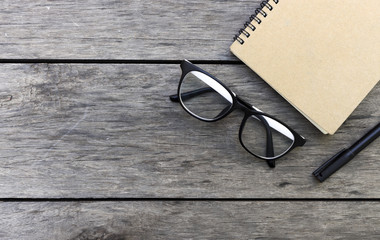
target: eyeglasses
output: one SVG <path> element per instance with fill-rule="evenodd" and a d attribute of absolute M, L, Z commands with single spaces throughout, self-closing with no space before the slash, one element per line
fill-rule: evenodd
<path fill-rule="evenodd" d="M 186 60 L 181 63 L 182 73 L 178 88 L 177 94 L 169 96 L 173 102 L 180 102 L 181 106 L 192 116 L 202 121 L 211 122 L 217 121 L 225 117 L 236 109 L 242 110 L 245 114 L 239 129 L 239 140 L 242 146 L 251 154 L 262 160 L 266 160 L 269 166 L 275 168 L 275 160 L 283 156 L 298 146 L 303 146 L 306 141 L 305 138 L 300 135 L 284 123 L 272 116 L 261 111 L 240 98 L 215 77 Z"/>

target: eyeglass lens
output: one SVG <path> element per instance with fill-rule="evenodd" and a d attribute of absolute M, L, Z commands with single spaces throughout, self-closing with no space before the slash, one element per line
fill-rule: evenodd
<path fill-rule="evenodd" d="M 180 92 L 179 94 L 180 100 L 185 108 L 195 116 L 202 119 L 207 120 L 213 120 L 221 117 L 231 109 L 233 104 L 233 99 L 230 93 L 219 83 L 212 78 L 205 74 L 201 72 L 197 71 L 191 71 L 185 75 L 180 86 Z"/>
<path fill-rule="evenodd" d="M 256 155 L 266 159 L 271 159 L 279 156 L 287 152 L 292 146 L 294 144 L 295 138 L 291 131 L 281 123 L 269 117 L 261 115 L 252 115 L 247 118 L 240 136 L 243 145 L 247 150 Z"/>

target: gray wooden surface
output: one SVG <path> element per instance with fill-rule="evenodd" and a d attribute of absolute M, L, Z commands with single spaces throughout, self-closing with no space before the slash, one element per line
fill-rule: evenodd
<path fill-rule="evenodd" d="M 79 240 L 86 239 L 93 240 L 97 239 L 108 240 L 139 239 L 266 239 L 380 239 L 380 220 L 378 214 L 380 207 L 378 202 L 283 202 L 217 202 L 213 201 L 197 202 L 158 202 L 140 201 L 138 202 L 70 202 L 50 203 L 1 203 L 2 213 L 0 220 L 0 239 L 62 239 Z M 9 231 L 9 229 L 17 229 L 17 232 Z"/>
<path fill-rule="evenodd" d="M 62 1 L 18 1 L 6 0 L 1 3 L 0 15 L 1 27 L 0 43 L 2 47 L 1 56 L 5 58 L 22 58 L 109 59 L 153 59 L 157 60 L 170 59 L 180 59 L 184 58 L 206 60 L 227 60 L 235 59 L 229 51 L 232 38 L 258 5 L 260 1 L 222 1 L 218 0 L 206 1 L 199 0 L 181 1 L 164 0 L 156 1 L 152 0 L 148 1 L 131 0 L 123 1 L 92 0 L 78 1 L 74 0 Z"/>
<path fill-rule="evenodd" d="M 177 64 L 167 65 L 145 64 L 91 65 L 71 64 L 2 64 L 0 68 L 1 93 L 5 96 L 12 96 L 11 100 L 3 96 L 0 138 L 2 170 L 0 190 L 1 197 L 50 197 L 54 198 L 71 197 L 203 197 L 288 198 L 339 197 L 380 198 L 378 168 L 379 148 L 374 144 L 323 184 L 318 183 L 310 173 L 343 146 L 352 142 L 361 135 L 380 118 L 376 103 L 380 100 L 380 88 L 375 88 L 336 135 L 328 136 L 322 134 L 275 92 L 244 65 L 200 65 L 205 69 L 217 75 L 237 93 L 262 110 L 275 115 L 287 122 L 308 139 L 306 145 L 297 149 L 278 161 L 276 169 L 270 169 L 265 162 L 257 159 L 246 152 L 238 142 L 238 130 L 243 114 L 238 111 L 217 123 L 205 123 L 189 116 L 178 103 L 171 102 L 167 96 L 176 92 L 180 70 Z"/>
<path fill-rule="evenodd" d="M 229 64 L 223 60 L 239 61 L 228 51 L 233 36 L 258 5 L 259 1 L 93 1 L 6 1 L 0 3 L 0 145 L 0 239 L 220 239 L 276 239 L 291 238 L 374 239 L 379 238 L 380 207 L 379 142 L 375 141 L 352 161 L 321 185 L 311 176 L 312 172 L 339 149 L 352 143 L 380 120 L 379 102 L 380 88 L 376 86 L 334 136 L 323 135 L 252 71 L 242 64 Z M 180 60 L 184 58 L 209 62 L 200 66 L 216 76 L 240 96 L 262 110 L 276 116 L 290 125 L 308 139 L 307 143 L 278 161 L 275 169 L 270 169 L 266 164 L 247 153 L 238 143 L 238 130 L 243 114 L 237 111 L 218 123 L 206 123 L 192 118 L 176 103 L 170 102 L 168 95 L 175 93 L 180 75 L 179 65 L 162 60 Z M 84 62 L 95 59 L 100 60 L 98 64 L 73 64 L 78 60 Z M 227 198 L 231 201 L 199 201 L 206 198 Z M 53 59 L 67 60 L 66 64 L 48 64 Z M 111 64 L 101 60 L 121 60 L 122 64 Z M 191 201 L 168 201 L 188 197 Z M 41 63 L 25 64 L 24 60 Z M 241 202 L 242 197 L 252 199 Z M 156 201 L 145 201 L 152 197 Z"/>

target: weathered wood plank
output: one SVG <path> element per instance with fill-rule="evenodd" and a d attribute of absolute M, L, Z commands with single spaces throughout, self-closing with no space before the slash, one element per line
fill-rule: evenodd
<path fill-rule="evenodd" d="M 1 203 L 0 234 L 1 239 L 39 239 L 155 239 L 354 239 L 378 239 L 380 235 L 380 204 L 376 202 L 263 202 L 133 202 L 55 203 Z"/>
<path fill-rule="evenodd" d="M 378 122 L 380 118 L 378 103 L 380 99 L 380 87 L 376 87 L 336 134 L 332 136 L 323 135 L 283 99 L 244 65 L 204 65 L 203 67 L 218 77 L 242 97 L 264 111 L 279 117 L 309 139 L 305 146 L 297 149 L 277 162 L 276 169 L 270 169 L 266 164 L 247 153 L 240 145 L 238 139 L 238 130 L 243 114 L 236 112 L 217 123 L 206 123 L 192 118 L 176 103 L 171 103 L 167 96 L 176 92 L 180 72 L 179 65 L 148 65 L 142 64 L 98 65 L 2 64 L 0 68 L 0 197 L 164 197 L 266 197 L 328 197 L 380 197 L 379 152 L 379 142 L 375 142 L 351 162 L 323 184 L 319 184 L 311 175 L 312 171 L 342 147 L 350 144 Z"/>
<path fill-rule="evenodd" d="M 130 0 L 124 1 L 89 0 L 83 1 L 70 0 L 66 1 L 19 1 L 5 0 L 0 3 L 0 39 L 1 49 L 0 58 L 22 59 L 26 58 L 37 59 L 42 58 L 65 59 L 152 59 L 158 60 L 186 58 L 190 59 L 227 60 L 235 59 L 229 50 L 233 37 L 259 5 L 260 0 L 248 1 L 221 1 L 217 0 L 207 1 L 198 0 L 184 1 L 173 1 L 169 0 L 151 1 Z"/>

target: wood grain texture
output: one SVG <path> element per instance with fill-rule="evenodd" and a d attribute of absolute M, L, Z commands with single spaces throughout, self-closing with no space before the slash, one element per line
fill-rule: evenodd
<path fill-rule="evenodd" d="M 206 123 L 191 117 L 176 103 L 170 102 L 168 96 L 176 92 L 180 72 L 179 65 L 164 65 L 129 64 L 125 65 L 3 64 L 0 68 L 0 162 L 0 197 L 7 198 L 20 197 L 24 198 L 137 197 L 161 197 L 292 198 L 315 197 L 328 198 L 333 197 L 380 198 L 379 149 L 376 141 L 351 162 L 323 184 L 319 183 L 310 175 L 320 164 L 329 158 L 339 149 L 353 142 L 379 121 L 380 115 L 378 108 L 380 89 L 376 87 L 335 135 L 331 136 L 323 135 L 282 98 L 244 65 L 206 65 L 200 66 L 218 77 L 235 92 L 255 106 L 282 119 L 308 139 L 305 146 L 297 149 L 278 161 L 276 169 L 270 169 L 266 164 L 247 153 L 240 145 L 238 139 L 238 130 L 243 114 L 237 111 L 219 122 Z"/>
<path fill-rule="evenodd" d="M 69 202 L 55 203 L 0 203 L 0 207 L 3 209 L 0 221 L 0 238 L 5 239 L 40 239 L 101 240 L 144 239 L 306 239 L 378 239 L 380 235 L 380 204 L 376 202 L 295 202 L 291 203 L 287 202 L 172 202 L 115 202 L 73 203 Z"/>
<path fill-rule="evenodd" d="M 169 101 L 168 96 L 176 92 L 180 71 L 178 65 L 166 64 L 0 64 L 0 198 L 8 198 L 6 202 L 0 202 L 0 239 L 253 239 L 380 239 L 380 204 L 366 199 L 380 197 L 379 156 L 379 139 L 323 184 L 318 183 L 310 173 L 343 146 L 349 145 L 380 120 L 379 106 L 380 90 L 378 86 L 374 89 L 334 136 L 323 135 L 258 77 L 244 65 L 203 65 L 204 69 L 214 74 L 240 96 L 264 111 L 279 117 L 308 139 L 307 144 L 278 161 L 276 169 L 270 169 L 266 164 L 247 153 L 239 144 L 237 133 L 243 113 L 234 112 L 227 118 L 215 123 L 205 123 L 190 117 L 178 104 Z M 134 60 L 142 62 L 183 59 L 210 60 L 238 60 L 228 51 L 233 37 L 261 1 L 257 0 L 224 1 L 220 0 L 161 1 L 119 0 L 15 1 L 5 0 L 0 2 L 0 62 L 9 59 L 34 59 L 41 62 L 45 59 Z M 366 201 L 346 201 L 196 201 L 196 198 L 355 198 Z M 80 201 L 75 198 L 135 198 L 140 201 Z M 145 201 L 139 198 L 191 198 L 195 201 Z M 17 202 L 17 198 L 25 198 L 26 202 Z M 48 198 L 60 198 L 52 203 Z M 35 202 L 29 199 L 43 198 Z"/>
<path fill-rule="evenodd" d="M 237 60 L 228 50 L 233 41 L 233 37 L 259 5 L 260 0 L 248 1 L 222 1 L 218 0 L 206 1 L 197 0 L 185 1 L 173 1 L 169 0 L 151 1 L 130 0 L 124 1 L 89 0 L 83 1 L 70 0 L 66 1 L 50 1 L 46 0 L 36 1 L 19 1 L 5 0 L 0 3 L 0 41 L 1 47 L 0 59 L 44 59 L 48 58 L 59 59 L 143 59 L 147 60 L 182 59 L 182 58 L 208 60 Z"/>

